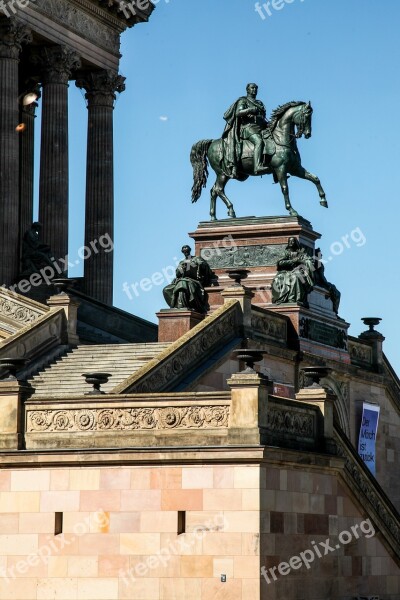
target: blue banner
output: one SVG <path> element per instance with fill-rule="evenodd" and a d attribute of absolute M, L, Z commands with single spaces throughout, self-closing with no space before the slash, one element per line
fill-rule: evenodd
<path fill-rule="evenodd" d="M 377 404 L 363 403 L 363 410 L 360 430 L 358 452 L 360 456 L 373 475 L 376 475 L 376 440 L 378 425 L 380 410 L 380 408 Z"/>

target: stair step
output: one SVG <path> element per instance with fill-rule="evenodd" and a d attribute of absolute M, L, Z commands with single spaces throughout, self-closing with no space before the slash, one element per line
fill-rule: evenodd
<path fill-rule="evenodd" d="M 86 345 L 79 346 L 71 350 L 33 376 L 29 381 L 31 385 L 35 390 L 34 397 L 60 397 L 86 394 L 90 388 L 81 375 L 86 372 L 106 372 L 111 374 L 109 382 L 100 388 L 104 391 L 110 391 L 132 375 L 171 345 L 167 343 L 160 344 L 156 343 L 142 344 L 120 344 Z"/>

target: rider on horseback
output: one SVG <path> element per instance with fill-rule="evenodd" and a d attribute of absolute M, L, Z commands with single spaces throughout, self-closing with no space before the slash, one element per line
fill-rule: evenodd
<path fill-rule="evenodd" d="M 266 110 L 264 105 L 261 101 L 256 99 L 258 90 L 258 86 L 254 83 L 251 83 L 246 86 L 247 97 L 240 97 L 228 110 L 223 117 L 227 122 L 224 132 L 222 136 L 225 167 L 227 172 L 231 178 L 237 178 L 237 168 L 241 158 L 241 148 L 243 140 L 248 140 L 254 144 L 254 174 L 259 175 L 264 171 L 263 160 L 263 154 L 264 144 L 262 136 L 262 131 L 268 128 L 268 122 L 266 119 Z"/>

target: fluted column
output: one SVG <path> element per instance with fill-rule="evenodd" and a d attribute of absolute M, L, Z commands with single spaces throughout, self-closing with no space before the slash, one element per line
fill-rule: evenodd
<path fill-rule="evenodd" d="M 45 243 L 49 245 L 56 259 L 65 258 L 68 253 L 68 186 L 69 180 L 68 163 L 68 84 L 72 71 L 80 67 L 79 55 L 65 47 L 57 46 L 48 48 L 42 48 L 40 54 L 34 61 L 40 65 L 42 74 L 42 120 L 40 174 L 39 195 L 39 219 L 43 226 L 42 238 Z"/>
<path fill-rule="evenodd" d="M 33 219 L 34 178 L 34 128 L 35 114 L 38 104 L 34 101 L 28 104 L 24 104 L 22 100 L 20 115 L 20 121 L 23 128 L 20 135 L 20 214 L 19 218 L 20 228 L 20 240 L 22 240 L 24 234 L 31 226 Z M 34 93 L 39 98 L 40 94 L 39 86 L 28 86 L 25 91 L 25 94 Z"/>
<path fill-rule="evenodd" d="M 1 18 L 0 23 L 0 162 L 0 243 L 1 247 L 0 266 L 0 285 L 11 285 L 16 279 L 19 269 L 19 138 L 16 129 L 19 119 L 18 90 L 18 65 L 22 44 L 31 42 L 31 35 L 29 30 L 14 20 Z"/>
<path fill-rule="evenodd" d="M 114 229 L 114 193 L 113 170 L 113 111 L 116 92 L 121 92 L 125 89 L 124 78 L 112 72 L 104 71 L 87 73 L 76 81 L 76 86 L 85 89 L 88 108 L 87 169 L 86 190 L 85 237 L 85 246 L 92 248 L 91 244 L 108 239 L 101 236 L 108 236 L 113 241 Z M 85 293 L 111 306 L 113 298 L 113 251 L 105 252 L 107 245 L 103 243 L 104 248 L 97 243 L 97 251 L 92 251 L 89 257 L 85 260 L 84 269 L 84 277 Z"/>

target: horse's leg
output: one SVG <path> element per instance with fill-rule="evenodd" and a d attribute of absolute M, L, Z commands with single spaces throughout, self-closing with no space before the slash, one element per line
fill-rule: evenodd
<path fill-rule="evenodd" d="M 296 176 L 303 179 L 313 182 L 316 187 L 317 187 L 320 198 L 320 204 L 325 207 L 328 207 L 328 204 L 326 200 L 326 195 L 319 178 L 315 175 L 309 172 L 303 167 L 300 165 L 298 165 L 290 171 L 292 175 Z"/>
<path fill-rule="evenodd" d="M 212 221 L 216 220 L 216 201 L 218 194 L 216 190 L 216 183 L 215 183 L 211 190 L 210 207 L 210 220 Z"/>
<path fill-rule="evenodd" d="M 228 217 L 236 218 L 236 216 L 233 205 L 228 198 L 225 193 L 225 188 L 226 184 L 229 180 L 229 177 L 222 173 L 220 173 L 217 178 L 216 184 L 213 189 L 215 188 L 215 192 L 222 200 L 225 204 L 228 209 Z"/>
<path fill-rule="evenodd" d="M 298 216 L 298 213 L 293 208 L 290 201 L 288 182 L 288 176 L 286 172 L 286 167 L 282 167 L 275 170 L 276 175 L 281 187 L 282 193 L 284 197 L 286 210 L 287 209 L 291 216 Z"/>

